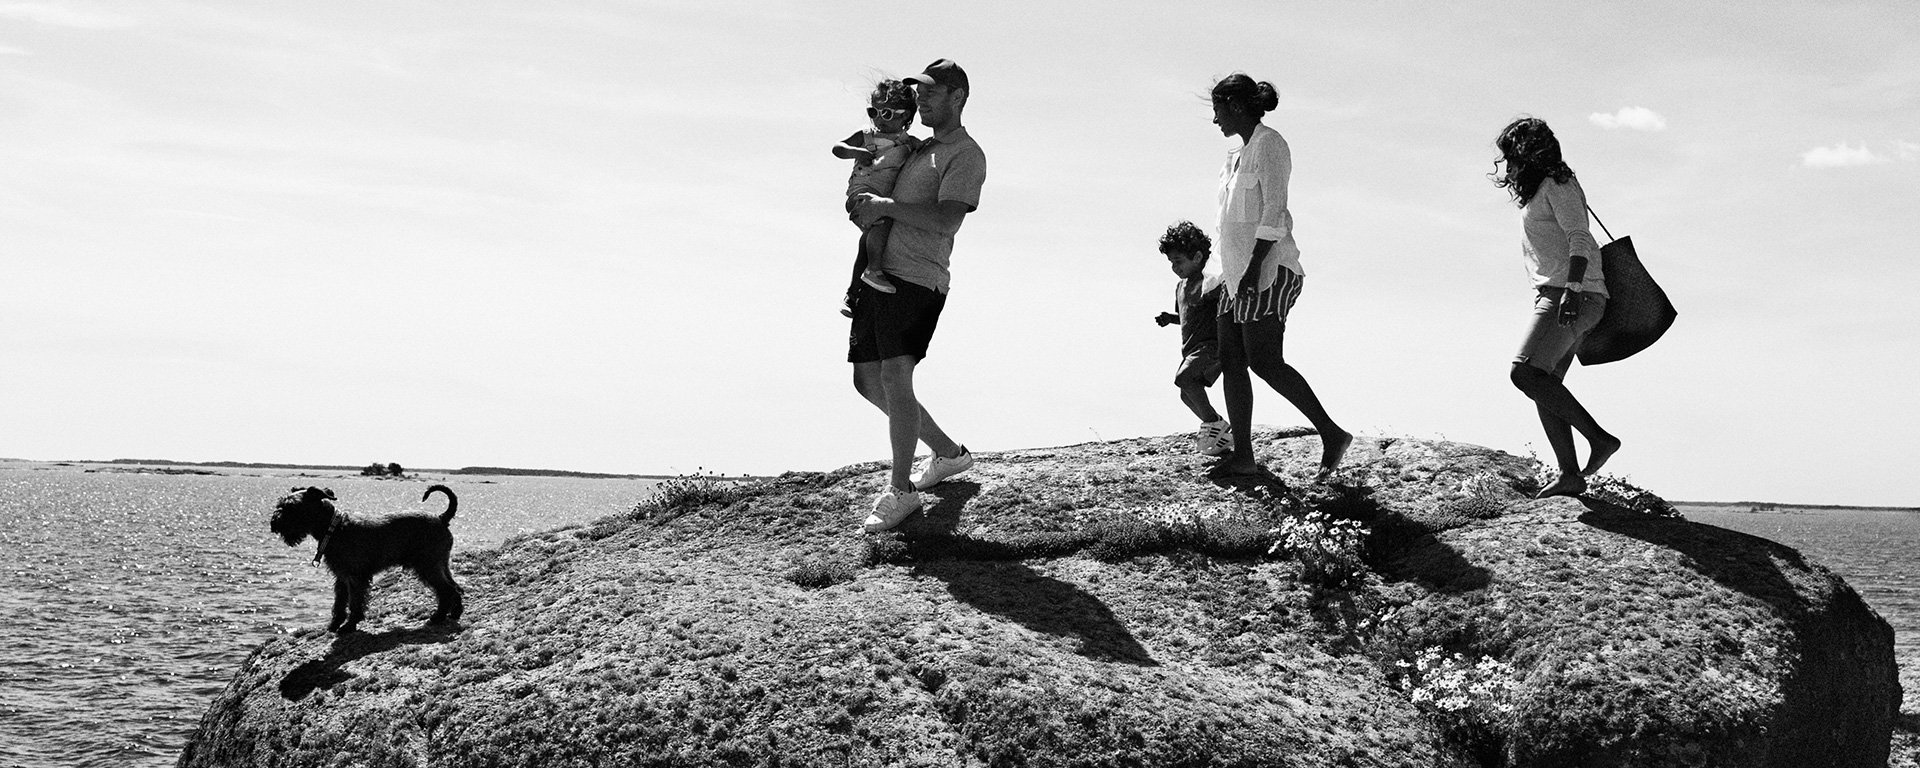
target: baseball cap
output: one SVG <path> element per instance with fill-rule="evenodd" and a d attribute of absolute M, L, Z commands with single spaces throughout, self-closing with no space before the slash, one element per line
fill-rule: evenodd
<path fill-rule="evenodd" d="M 937 84 L 949 87 L 970 90 L 968 78 L 964 70 L 956 63 L 951 60 L 943 58 L 935 61 L 927 66 L 923 73 L 905 78 L 906 82 L 924 84 Z"/>

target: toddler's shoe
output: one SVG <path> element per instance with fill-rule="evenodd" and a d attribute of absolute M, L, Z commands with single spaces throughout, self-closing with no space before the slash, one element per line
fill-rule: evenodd
<path fill-rule="evenodd" d="M 966 471 L 973 466 L 974 460 L 969 450 L 962 446 L 962 453 L 952 458 L 932 454 L 916 469 L 914 485 L 917 490 L 926 490 L 951 477 Z"/>
<path fill-rule="evenodd" d="M 1216 456 L 1224 454 L 1231 450 L 1232 441 L 1230 424 L 1225 419 L 1204 423 L 1195 436 L 1195 450 L 1203 455 Z"/>
<path fill-rule="evenodd" d="M 870 515 L 864 520 L 863 529 L 870 534 L 893 528 L 914 512 L 920 509 L 922 504 L 919 494 L 914 491 L 904 491 L 890 488 L 875 498 Z"/>
<path fill-rule="evenodd" d="M 861 272 L 860 279 L 867 285 L 880 292 L 891 294 L 897 292 L 897 288 L 890 282 L 882 271 L 875 269 L 869 269 Z"/>

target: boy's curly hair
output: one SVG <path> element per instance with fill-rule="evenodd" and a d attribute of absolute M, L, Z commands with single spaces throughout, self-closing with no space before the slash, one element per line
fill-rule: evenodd
<path fill-rule="evenodd" d="M 1159 242 L 1159 250 L 1163 255 L 1175 252 L 1197 253 L 1210 256 L 1212 242 L 1208 235 L 1190 221 L 1183 220 L 1168 227 Z"/>

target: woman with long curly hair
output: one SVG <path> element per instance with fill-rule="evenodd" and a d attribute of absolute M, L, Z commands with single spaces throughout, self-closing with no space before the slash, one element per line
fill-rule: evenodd
<path fill-rule="evenodd" d="M 1579 495 L 1587 489 L 1586 476 L 1594 474 L 1621 447 L 1621 441 L 1601 427 L 1562 382 L 1583 340 L 1606 313 L 1607 296 L 1597 242 L 1590 232 L 1584 193 L 1571 167 L 1563 160 L 1559 143 L 1545 121 L 1524 116 L 1507 125 L 1495 142 L 1502 156 L 1491 176 L 1496 185 L 1507 190 L 1522 211 L 1523 255 L 1536 292 L 1530 329 L 1510 369 L 1511 382 L 1534 402 L 1558 466 L 1559 477 L 1536 494 L 1538 498 Z M 1579 463 L 1573 436 L 1576 430 L 1587 440 L 1591 452 L 1584 467 Z"/>
<path fill-rule="evenodd" d="M 1304 277 L 1287 202 L 1292 160 L 1288 144 L 1278 132 L 1262 123 L 1262 118 L 1279 104 L 1274 86 L 1237 73 L 1218 81 L 1212 88 L 1213 121 L 1224 136 L 1240 138 L 1243 144 L 1230 152 L 1220 175 L 1218 235 L 1223 287 L 1217 323 L 1224 396 L 1233 435 L 1232 454 L 1211 471 L 1217 477 L 1252 474 L 1262 471 L 1253 453 L 1250 434 L 1253 398 L 1250 370 L 1296 407 L 1317 429 L 1324 447 L 1316 482 L 1330 477 L 1354 438 L 1332 420 L 1303 376 L 1283 359 L 1284 336 L 1288 314 L 1300 293 Z"/>

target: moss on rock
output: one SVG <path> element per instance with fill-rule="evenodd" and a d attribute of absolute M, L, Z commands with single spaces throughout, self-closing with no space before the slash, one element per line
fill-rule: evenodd
<path fill-rule="evenodd" d="M 517 539 L 455 560 L 468 594 L 467 624 L 456 631 L 414 627 L 432 608 L 414 587 L 385 578 L 366 632 L 337 639 L 313 629 L 266 642 L 208 710 L 180 766 L 1476 766 L 1882 766 L 1899 697 L 1889 628 L 1839 579 L 1781 545 L 1706 526 L 1634 513 L 1603 502 L 1531 501 L 1532 463 L 1473 445 L 1393 439 L 1358 440 L 1339 484 L 1314 491 L 1303 484 L 1318 456 L 1318 439 L 1296 432 L 1259 432 L 1256 450 L 1278 476 L 1216 485 L 1179 436 L 998 453 L 927 495 L 929 509 L 887 535 L 860 535 L 857 522 L 887 476 L 881 464 L 787 476 L 718 493 L 690 485 L 621 517 Z M 1368 525 L 1365 573 L 1335 586 L 1274 549 L 1281 519 L 1311 512 Z"/>

